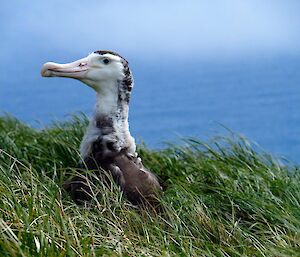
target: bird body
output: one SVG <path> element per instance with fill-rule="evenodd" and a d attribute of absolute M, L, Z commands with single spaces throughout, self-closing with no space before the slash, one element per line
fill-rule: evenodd
<path fill-rule="evenodd" d="M 127 155 L 122 154 L 117 156 L 114 159 L 111 169 L 116 177 L 117 182 L 118 182 L 128 199 L 130 201 L 135 204 L 143 203 L 145 199 L 151 203 L 156 202 L 158 196 L 161 190 L 161 187 L 154 174 L 152 173 L 143 166 L 139 158 L 134 157 L 130 157 Z"/>
<path fill-rule="evenodd" d="M 88 169 L 97 169 L 101 168 L 110 172 L 129 200 L 133 203 L 139 203 L 148 198 L 154 199 L 162 189 L 155 175 L 145 168 L 137 154 L 135 142 L 129 131 L 128 116 L 130 97 L 134 82 L 127 61 L 118 54 L 110 51 L 97 51 L 80 60 L 67 64 L 45 63 L 41 71 L 42 76 L 49 77 L 68 77 L 78 79 L 92 88 L 96 91 L 97 97 L 96 106 L 94 114 L 90 121 L 80 147 L 80 152 L 83 160 Z M 84 185 L 84 181 L 76 177 L 68 188 L 72 191 L 82 188 L 87 189 Z M 74 194 L 81 197 L 81 194 Z"/>

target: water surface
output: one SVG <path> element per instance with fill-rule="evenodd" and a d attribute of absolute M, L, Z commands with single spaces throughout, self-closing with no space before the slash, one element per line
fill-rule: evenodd
<path fill-rule="evenodd" d="M 141 139 L 149 146 L 153 148 L 162 147 L 165 141 L 175 141 L 181 136 L 194 136 L 205 140 L 210 137 L 225 132 L 219 124 L 226 126 L 235 132 L 243 134 L 251 140 L 256 142 L 266 150 L 278 156 L 282 156 L 299 163 L 300 147 L 300 137 L 298 131 L 300 120 L 299 110 L 300 106 L 300 58 L 296 57 L 255 57 L 236 60 L 210 61 L 183 59 L 146 60 L 130 57 L 130 62 L 135 80 L 135 85 L 130 106 L 130 126 L 132 133 L 137 139 Z M 54 78 L 49 79 L 41 78 L 39 74 L 39 70 L 42 63 L 47 60 L 27 60 L 28 66 L 2 68 L 0 64 L 0 110 L 10 113 L 33 126 L 40 126 L 39 123 L 48 124 L 54 119 L 62 120 L 69 114 L 76 112 L 83 112 L 90 115 L 94 106 L 95 96 L 91 89 L 74 80 Z M 71 61 L 75 58 L 66 56 L 65 61 Z"/>

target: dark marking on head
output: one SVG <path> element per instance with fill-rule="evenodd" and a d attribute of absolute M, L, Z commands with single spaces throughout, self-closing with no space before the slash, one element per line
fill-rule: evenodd
<path fill-rule="evenodd" d="M 123 71 L 125 76 L 121 82 L 120 80 L 119 89 L 119 101 L 124 101 L 128 104 L 130 100 L 131 93 L 133 86 L 133 80 L 131 72 L 127 63 L 123 63 L 124 69 Z"/>
<path fill-rule="evenodd" d="M 119 100 L 122 101 L 126 101 L 128 104 L 130 100 L 130 96 L 133 86 L 133 80 L 131 72 L 127 60 L 119 54 L 115 52 L 107 50 L 101 50 L 93 52 L 100 55 L 109 54 L 111 54 L 117 56 L 121 58 L 121 61 L 123 65 L 124 69 L 123 71 L 125 76 L 121 82 L 120 80 L 120 85 Z"/>
<path fill-rule="evenodd" d="M 100 55 L 109 54 L 114 55 L 120 57 L 122 59 L 128 64 L 128 61 L 123 57 L 119 54 L 115 52 L 108 50 L 100 50 L 93 52 Z"/>

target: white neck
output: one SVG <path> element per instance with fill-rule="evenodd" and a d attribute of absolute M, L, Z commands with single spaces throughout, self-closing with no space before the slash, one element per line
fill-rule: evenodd
<path fill-rule="evenodd" d="M 136 147 L 134 139 L 130 134 L 129 130 L 128 117 L 128 103 L 121 101 L 118 92 L 118 87 L 115 85 L 106 85 L 108 89 L 97 93 L 96 108 L 93 116 L 90 122 L 83 139 L 80 149 L 82 157 L 85 158 L 90 155 L 92 149 L 92 145 L 95 141 L 100 139 L 104 142 L 108 142 L 113 143 L 114 148 L 114 152 L 118 152 L 124 149 L 130 154 L 134 154 L 136 150 Z M 103 154 L 110 154 L 111 150 L 107 149 L 107 153 Z M 117 91 L 114 92 L 112 88 Z"/>
<path fill-rule="evenodd" d="M 108 115 L 110 116 L 117 111 L 118 107 L 118 89 L 116 85 L 118 83 L 114 81 L 106 81 L 105 86 L 101 87 L 101 91 L 97 91 L 95 114 Z"/>

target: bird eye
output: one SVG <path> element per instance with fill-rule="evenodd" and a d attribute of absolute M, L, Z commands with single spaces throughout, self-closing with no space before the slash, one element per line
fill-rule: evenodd
<path fill-rule="evenodd" d="M 106 64 L 107 64 L 111 61 L 109 59 L 105 58 L 104 60 L 103 58 L 103 63 Z"/>

